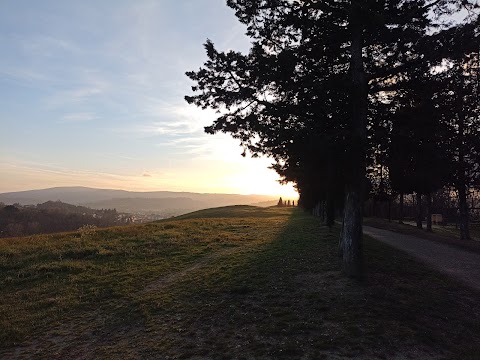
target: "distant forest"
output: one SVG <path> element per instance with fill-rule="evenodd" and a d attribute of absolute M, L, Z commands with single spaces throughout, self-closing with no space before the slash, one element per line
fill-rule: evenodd
<path fill-rule="evenodd" d="M 93 225 L 97 227 L 105 227 L 126 224 L 133 220 L 126 214 L 121 214 L 117 213 L 116 209 L 108 209 L 96 210 L 81 206 L 70 205 L 59 201 L 49 201 L 44 203 L 36 205 L 29 205 L 23 206 L 18 204 L 10 205 L 6 205 L 0 202 L 0 237 L 10 237 L 25 236 L 44 233 L 50 233 L 77 230 L 83 226 L 88 225 Z"/>

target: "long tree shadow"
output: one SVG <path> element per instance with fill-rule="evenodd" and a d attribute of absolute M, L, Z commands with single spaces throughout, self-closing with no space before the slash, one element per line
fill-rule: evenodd
<path fill-rule="evenodd" d="M 176 272 L 165 275 L 119 301 L 111 299 L 111 305 L 103 304 L 88 307 L 94 314 L 78 321 L 92 321 L 91 331 L 75 336 L 74 328 L 62 330 L 69 336 L 46 337 L 53 345 L 38 345 L 40 358 L 52 358 L 50 349 L 64 349 L 57 352 L 58 357 L 143 358 L 165 358 L 286 359 L 355 358 L 382 359 L 402 356 L 414 358 L 439 358 L 456 355 L 460 358 L 474 358 L 480 351 L 480 345 L 476 335 L 480 330 L 479 313 L 480 294 L 457 284 L 420 264 L 407 255 L 369 238 L 365 239 L 367 281 L 360 283 L 347 278 L 341 273 L 337 254 L 338 224 L 331 230 L 320 224 L 319 220 L 297 209 L 281 211 L 261 210 L 262 222 L 255 225 L 255 220 L 234 219 L 215 220 L 214 224 L 215 240 L 206 245 L 210 250 L 177 268 Z M 158 222 L 158 229 L 182 228 L 181 222 Z M 244 214 L 255 215 L 253 209 L 245 207 L 234 209 Z M 222 240 L 222 234 L 233 234 L 231 242 Z M 202 226 L 203 219 L 195 219 L 193 225 Z M 16 354 L 29 355 L 28 347 Z"/>
<path fill-rule="evenodd" d="M 461 352 L 463 359 L 478 353 L 480 346 L 475 334 L 480 330 L 478 305 L 480 294 L 461 286 L 425 267 L 406 255 L 368 238 L 365 244 L 367 280 L 363 284 L 347 278 L 341 274 L 336 254 L 338 227 L 330 231 L 315 219 L 295 211 L 274 240 L 232 262 L 232 257 L 218 258 L 201 277 L 189 282 L 193 292 L 184 295 L 175 315 L 164 312 L 174 330 L 168 336 L 168 346 L 161 349 L 171 356 L 219 358 L 322 358 L 340 357 L 389 358 L 402 355 L 417 358 L 439 358 Z"/>

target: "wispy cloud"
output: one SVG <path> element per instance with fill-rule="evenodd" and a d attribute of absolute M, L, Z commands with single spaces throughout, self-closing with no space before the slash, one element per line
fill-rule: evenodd
<path fill-rule="evenodd" d="M 47 108 L 57 108 L 62 107 L 68 105 L 72 105 L 76 104 L 83 103 L 95 96 L 97 96 L 103 92 L 102 88 L 98 86 L 93 85 L 91 86 L 82 86 L 66 90 L 58 91 L 54 94 L 47 98 L 46 102 Z"/>
<path fill-rule="evenodd" d="M 86 122 L 94 120 L 98 118 L 94 113 L 90 113 L 86 112 L 87 113 L 74 113 L 68 114 L 62 117 L 63 118 L 57 122 L 59 123 L 73 123 Z"/>
<path fill-rule="evenodd" d="M 180 122 L 176 123 L 166 122 L 154 122 L 149 124 L 137 125 L 129 126 L 125 128 L 114 129 L 113 131 L 117 133 L 124 134 L 141 138 L 144 138 L 160 136 L 176 136 L 187 135 L 193 133 L 188 123 L 184 123 Z"/>
<path fill-rule="evenodd" d="M 31 37 L 22 39 L 21 44 L 22 48 L 28 53 L 33 56 L 45 56 L 49 57 L 54 56 L 58 56 L 58 52 L 61 51 L 75 52 L 76 53 L 81 52 L 81 48 L 75 44 L 71 41 L 51 36 L 45 35 L 38 35 Z"/>
<path fill-rule="evenodd" d="M 168 141 L 174 141 L 178 144 L 197 138 L 204 133 L 203 128 L 205 125 L 209 124 L 214 120 L 216 116 L 215 112 L 208 110 L 202 110 L 192 106 L 180 104 L 175 105 L 164 101 L 148 98 L 142 98 L 138 106 L 141 107 L 136 117 L 138 119 L 143 119 L 143 123 L 136 123 L 127 125 L 126 127 L 114 129 L 115 132 L 133 134 L 142 137 L 165 136 L 182 136 L 185 140 L 175 139 L 168 139 Z"/>
<path fill-rule="evenodd" d="M 32 85 L 36 85 L 39 83 L 51 82 L 49 77 L 45 74 L 27 67 L 9 66 L 2 66 L 0 69 L 0 77 L 3 78 L 14 80 L 21 83 Z"/>

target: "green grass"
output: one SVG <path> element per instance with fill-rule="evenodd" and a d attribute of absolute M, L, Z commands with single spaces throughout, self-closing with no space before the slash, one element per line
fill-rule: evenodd
<path fill-rule="evenodd" d="M 386 359 L 394 357 L 474 359 L 480 351 L 477 335 L 480 331 L 479 294 L 424 267 L 406 255 L 368 238 L 365 243 L 367 277 L 364 283 L 342 277 L 336 255 L 338 228 L 329 230 L 312 217 L 298 209 L 237 206 L 201 211 L 177 218 L 144 225 L 97 230 L 95 234 L 85 236 L 75 233 L 0 240 L 0 358 L 141 358 L 286 359 L 359 358 Z"/>

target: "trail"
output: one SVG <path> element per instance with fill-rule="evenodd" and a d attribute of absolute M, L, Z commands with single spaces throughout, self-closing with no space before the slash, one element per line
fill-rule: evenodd
<path fill-rule="evenodd" d="M 367 226 L 363 226 L 363 233 L 412 255 L 423 262 L 475 289 L 480 290 L 480 255 L 447 245 L 412 236 Z"/>
<path fill-rule="evenodd" d="M 142 291 L 142 293 L 147 293 L 153 291 L 157 291 L 162 289 L 168 286 L 185 277 L 192 272 L 197 271 L 201 268 L 207 265 L 224 256 L 230 255 L 239 251 L 240 250 L 236 247 L 233 248 L 225 249 L 206 256 L 200 259 L 196 262 L 185 268 L 179 271 L 172 273 L 160 278 L 146 286 Z"/>

